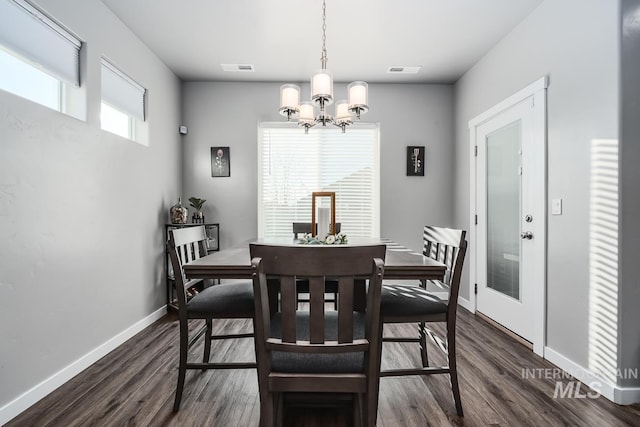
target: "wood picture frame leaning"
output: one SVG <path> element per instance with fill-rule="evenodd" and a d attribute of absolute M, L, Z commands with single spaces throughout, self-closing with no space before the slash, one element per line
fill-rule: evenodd
<path fill-rule="evenodd" d="M 212 177 L 230 177 L 230 147 L 211 147 L 211 171 Z"/>
<path fill-rule="evenodd" d="M 330 197 L 331 208 L 330 209 L 330 233 L 335 236 L 336 232 L 336 222 L 335 218 L 336 212 L 336 192 L 312 192 L 312 210 L 311 233 L 312 237 L 317 235 L 323 227 L 319 225 L 316 229 L 316 197 Z M 327 236 L 321 235 L 321 239 L 323 239 Z"/>

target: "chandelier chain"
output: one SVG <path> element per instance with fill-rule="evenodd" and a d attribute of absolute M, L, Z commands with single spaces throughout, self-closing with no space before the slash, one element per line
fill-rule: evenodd
<path fill-rule="evenodd" d="M 321 56 L 322 68 L 323 70 L 326 69 L 327 58 L 326 47 L 326 2 L 327 1 L 323 0 L 323 14 L 322 18 L 323 22 L 322 29 L 322 58 Z"/>

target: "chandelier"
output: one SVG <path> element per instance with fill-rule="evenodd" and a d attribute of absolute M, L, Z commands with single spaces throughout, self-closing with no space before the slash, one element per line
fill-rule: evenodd
<path fill-rule="evenodd" d="M 359 121 L 361 114 L 368 112 L 368 84 L 363 81 L 354 81 L 348 85 L 348 100 L 341 100 L 336 102 L 335 111 L 335 116 L 331 116 L 326 108 L 333 103 L 333 78 L 326 68 L 327 61 L 326 42 L 326 0 L 323 0 L 322 15 L 322 53 L 321 60 L 322 68 L 314 73 L 311 78 L 311 101 L 300 102 L 300 87 L 293 84 L 283 84 L 280 89 L 280 114 L 287 117 L 288 122 L 297 117 L 299 125 L 305 128 L 305 133 L 308 133 L 308 129 L 318 124 L 326 125 L 331 124 L 341 127 L 343 134 L 347 126 L 353 123 L 353 114 Z M 319 105 L 319 113 L 315 115 L 315 105 Z"/>

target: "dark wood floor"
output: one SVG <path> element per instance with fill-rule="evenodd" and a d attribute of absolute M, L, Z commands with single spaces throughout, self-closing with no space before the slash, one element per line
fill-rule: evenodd
<path fill-rule="evenodd" d="M 188 372 L 181 410 L 176 415 L 171 412 L 177 372 L 178 331 L 175 316 L 167 316 L 146 329 L 10 422 L 6 426 L 257 426 L 259 415 L 256 374 L 254 370 Z M 554 368 L 514 340 L 461 309 L 458 333 L 460 382 L 465 416 L 462 420 L 456 416 L 447 376 L 388 378 L 381 379 L 378 427 L 443 426 L 458 425 L 481 426 L 640 426 L 640 405 L 618 406 L 601 397 L 597 399 L 554 398 L 555 379 L 523 379 L 522 369 Z M 296 409 L 288 412 L 284 421 L 286 427 L 309 426 L 350 426 L 349 411 L 321 409 Z M 419 361 L 419 354 L 411 344 L 384 344 L 383 366 L 408 366 Z M 218 359 L 253 360 L 253 346 L 251 340 L 215 343 Z M 219 329 L 231 331 L 249 327 L 248 323 L 241 321 L 222 321 L 216 324 Z M 409 333 L 414 329 L 406 324 L 386 331 Z M 194 358 L 200 358 L 201 349 L 198 345 L 192 352 Z"/>

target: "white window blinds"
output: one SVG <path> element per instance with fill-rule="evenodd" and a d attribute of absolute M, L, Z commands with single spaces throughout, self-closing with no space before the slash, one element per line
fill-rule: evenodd
<path fill-rule="evenodd" d="M 28 61 L 37 65 L 47 72 L 59 79 L 75 86 L 79 86 L 79 54 L 81 46 L 81 41 L 44 14 L 23 0 L 0 0 L 0 43 L 12 52 Z"/>
<path fill-rule="evenodd" d="M 145 110 L 144 101 L 146 89 L 140 85 L 104 58 L 102 60 L 102 100 L 111 106 L 141 121 L 145 120 Z"/>
<path fill-rule="evenodd" d="M 259 143 L 259 189 L 258 193 L 259 219 L 259 237 L 292 237 L 292 222 L 311 222 L 311 193 L 317 191 L 336 191 L 336 222 L 341 223 L 341 232 L 350 237 L 379 237 L 379 128 L 372 124 L 359 124 L 350 128 L 343 134 L 339 128 L 312 128 L 307 135 L 302 129 L 279 123 L 263 123 L 260 128 Z"/>

